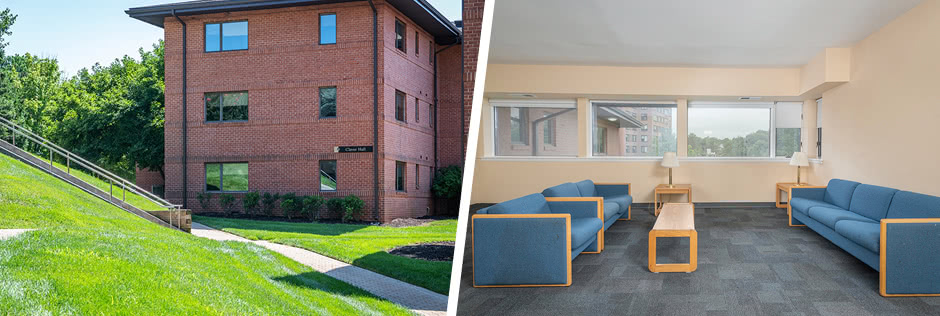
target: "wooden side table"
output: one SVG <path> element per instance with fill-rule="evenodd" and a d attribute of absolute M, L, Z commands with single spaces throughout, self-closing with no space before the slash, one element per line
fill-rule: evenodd
<path fill-rule="evenodd" d="M 655 216 L 659 216 L 661 209 L 662 205 L 659 198 L 660 195 L 671 194 L 686 194 L 688 198 L 687 202 L 692 203 L 692 184 L 674 184 L 671 186 L 667 184 L 659 184 L 654 190 L 654 202 Z"/>
<path fill-rule="evenodd" d="M 793 187 L 798 187 L 813 186 L 806 183 L 800 183 L 800 184 L 789 182 L 784 182 L 780 183 L 776 183 L 775 196 L 776 208 L 787 208 L 789 203 L 790 195 L 790 189 Z M 784 201 L 781 200 L 780 193 L 781 191 L 787 194 L 786 200 Z"/>

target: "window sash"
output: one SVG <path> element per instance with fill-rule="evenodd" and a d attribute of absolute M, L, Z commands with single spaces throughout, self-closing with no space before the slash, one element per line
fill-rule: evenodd
<path fill-rule="evenodd" d="M 249 189 L 249 167 L 247 162 L 232 162 L 228 163 L 205 163 L 205 179 L 206 181 L 205 192 L 247 192 Z M 244 180 L 244 185 L 240 184 L 242 177 Z M 231 176 L 226 176 L 227 173 L 232 174 Z M 234 186 L 238 189 L 230 189 Z M 240 169 L 244 169 L 243 173 Z"/>
<path fill-rule="evenodd" d="M 402 122 L 406 122 L 405 109 L 406 95 L 403 91 L 396 90 L 395 109 L 395 119 Z"/>
<path fill-rule="evenodd" d="M 396 178 L 395 187 L 396 191 L 405 191 L 405 163 L 403 162 L 396 162 Z"/>
<path fill-rule="evenodd" d="M 678 147 L 679 136 L 677 126 L 674 132 L 671 126 L 677 122 L 680 115 L 677 103 L 673 101 L 629 101 L 607 100 L 592 100 L 589 102 L 592 131 L 592 155 L 625 158 L 652 158 L 663 157 L 657 151 L 650 155 L 649 142 L 656 140 L 655 144 L 662 145 L 660 150 L 664 152 L 677 150 L 673 146 Z M 606 127 L 599 126 L 599 111 L 619 120 L 635 120 L 634 124 L 643 124 L 639 127 L 628 128 L 622 151 L 616 150 L 612 153 L 605 148 L 609 146 L 619 146 L 619 143 L 610 143 L 606 136 L 601 140 L 599 133 L 609 134 Z M 651 130 L 650 125 L 657 122 L 664 123 L 664 119 L 660 120 L 658 114 L 667 114 L 673 117 L 668 127 L 662 127 L 654 126 Z M 674 135 L 675 139 L 665 139 L 664 135 L 656 135 L 667 130 Z M 604 150 L 599 152 L 596 142 L 604 142 Z M 615 112 L 614 109 L 623 109 L 630 108 L 635 110 Z M 613 140 L 619 142 L 619 133 Z M 639 142 L 647 146 L 636 146 Z"/>
<path fill-rule="evenodd" d="M 333 87 L 319 87 L 319 118 L 335 118 L 337 115 L 336 100 L 337 102 L 337 89 L 334 85 Z"/>
<path fill-rule="evenodd" d="M 336 44 L 337 40 L 337 17 L 335 13 L 324 13 L 319 16 L 319 20 L 320 34 L 319 44 L 323 45 Z"/>
<path fill-rule="evenodd" d="M 320 186 L 319 191 L 324 192 L 332 192 L 337 191 L 338 187 L 338 172 L 337 168 L 338 164 L 336 160 L 320 160 L 319 164 Z M 326 187 L 328 189 L 323 189 Z"/>
<path fill-rule="evenodd" d="M 204 33 L 205 41 L 204 52 L 213 52 L 232 51 L 247 50 L 249 46 L 248 39 L 248 20 L 243 20 L 241 21 L 235 21 L 212 23 L 208 23 L 204 24 Z M 245 32 L 244 37 L 245 38 L 244 47 L 239 46 L 234 48 L 227 48 L 226 42 L 230 45 L 234 45 L 236 44 L 225 40 L 226 31 L 225 29 L 226 25 L 234 28 L 237 24 L 241 24 L 244 23 Z M 217 29 L 217 33 L 214 32 L 211 39 L 209 34 L 210 28 Z M 210 44 L 212 44 L 211 49 Z"/>
<path fill-rule="evenodd" d="M 212 92 L 204 94 L 204 98 L 206 122 L 236 122 L 247 121 L 249 118 L 248 96 L 248 91 L 239 91 L 235 92 Z"/>
<path fill-rule="evenodd" d="M 396 19 L 395 24 L 395 32 L 396 36 L 395 43 L 396 48 L 404 52 L 406 51 L 406 45 L 407 39 L 406 41 L 405 24 L 397 19 Z"/>

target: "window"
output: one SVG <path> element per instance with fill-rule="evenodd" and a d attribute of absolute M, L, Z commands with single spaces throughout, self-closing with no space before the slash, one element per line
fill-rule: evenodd
<path fill-rule="evenodd" d="M 775 157 L 791 157 L 794 152 L 801 151 L 801 136 L 802 114 L 802 102 L 777 102 L 775 105 L 774 119 L 775 145 Z"/>
<path fill-rule="evenodd" d="M 595 150 L 593 154 L 603 154 L 609 156 L 646 157 L 660 157 L 666 152 L 675 152 L 677 147 L 677 127 L 675 126 L 677 114 L 677 104 L 670 102 L 614 101 L 591 101 L 594 119 L 593 123 L 595 131 L 601 130 L 605 131 L 603 140 L 597 131 L 593 140 L 596 150 L 602 146 L 607 148 L 606 152 Z M 647 113 L 657 112 L 665 109 L 664 118 L 661 122 L 646 123 L 642 121 L 650 119 Z M 648 150 L 639 152 L 632 147 L 626 146 L 626 142 L 636 142 L 639 140 Z M 648 128 L 651 124 L 655 128 Z"/>
<path fill-rule="evenodd" d="M 429 39 L 428 44 L 428 48 L 429 64 L 433 64 L 434 59 L 433 48 L 434 50 L 433 44 Z"/>
<path fill-rule="evenodd" d="M 595 127 L 594 134 L 594 142 L 593 153 L 596 155 L 607 155 L 607 129 L 603 127 Z"/>
<path fill-rule="evenodd" d="M 415 56 L 419 56 L 419 49 L 420 51 L 419 42 L 419 36 L 418 31 L 415 31 L 414 35 L 415 55 Z"/>
<path fill-rule="evenodd" d="M 772 103 L 719 103 L 701 102 L 690 104 L 688 111 L 688 137 L 688 157 L 770 157 L 770 143 L 771 111 Z"/>
<path fill-rule="evenodd" d="M 416 189 L 420 189 L 420 169 L 421 169 L 420 165 L 417 165 L 416 163 L 415 178 L 415 187 Z"/>
<path fill-rule="evenodd" d="M 336 44 L 336 33 L 337 29 L 336 20 L 336 14 L 331 13 L 329 14 L 320 14 L 320 44 Z"/>
<path fill-rule="evenodd" d="M 556 133 L 555 126 L 555 119 L 551 119 L 546 121 L 544 125 L 543 135 L 543 143 L 547 145 L 554 145 L 555 133 Z"/>
<path fill-rule="evenodd" d="M 336 87 L 321 87 L 319 90 L 320 105 L 319 109 L 321 118 L 336 117 Z"/>
<path fill-rule="evenodd" d="M 817 151 L 817 158 L 822 158 L 822 131 L 823 127 L 822 122 L 822 113 L 821 109 L 823 100 L 818 98 L 817 103 L 816 119 L 817 125 L 816 123 L 817 129 L 817 141 L 816 145 Z"/>
<path fill-rule="evenodd" d="M 319 162 L 320 182 L 320 191 L 337 191 L 337 175 L 336 171 L 337 167 L 337 160 L 322 160 Z"/>
<path fill-rule="evenodd" d="M 395 116 L 396 120 L 400 121 L 405 122 L 406 119 L 405 114 L 406 100 L 406 96 L 404 92 L 397 90 L 396 89 L 395 108 Z"/>
<path fill-rule="evenodd" d="M 414 105 L 415 113 L 415 120 L 416 122 L 420 122 L 420 102 L 418 97 L 415 97 L 415 107 Z"/>
<path fill-rule="evenodd" d="M 395 177 L 396 175 L 395 182 L 395 187 L 396 191 L 405 191 L 405 171 L 406 163 L 404 162 L 396 161 Z"/>
<path fill-rule="evenodd" d="M 248 163 L 207 163 L 205 166 L 206 192 L 244 192 L 248 191 Z"/>
<path fill-rule="evenodd" d="M 528 109 L 518 108 L 513 108 L 510 110 L 511 130 L 511 139 L 512 143 L 517 144 L 528 144 L 528 135 L 526 126 L 528 122 L 527 113 L 529 112 Z"/>
<path fill-rule="evenodd" d="M 248 92 L 242 91 L 242 92 L 208 93 L 204 94 L 206 110 L 206 122 L 233 121 L 243 121 L 248 120 Z"/>
<path fill-rule="evenodd" d="M 395 32 L 396 36 L 395 41 L 395 47 L 405 53 L 406 49 L 405 27 L 404 23 L 396 19 L 395 24 Z"/>
<path fill-rule="evenodd" d="M 632 146 L 632 153 L 638 153 L 637 146 Z"/>
<path fill-rule="evenodd" d="M 498 156 L 577 156 L 578 152 L 576 101 L 570 100 L 489 100 L 493 107 L 494 123 L 494 153 Z"/>
<path fill-rule="evenodd" d="M 648 147 L 646 146 L 642 146 L 642 153 L 647 153 L 648 151 Z"/>
<path fill-rule="evenodd" d="M 212 52 L 238 50 L 244 50 L 248 49 L 248 21 L 240 21 L 238 22 L 232 22 L 205 24 L 205 52 Z"/>

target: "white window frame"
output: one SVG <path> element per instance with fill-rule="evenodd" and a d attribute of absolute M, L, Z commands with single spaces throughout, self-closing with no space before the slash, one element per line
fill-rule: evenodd
<path fill-rule="evenodd" d="M 626 106 L 655 105 L 665 108 L 676 108 L 676 121 L 681 114 L 678 111 L 678 101 L 640 101 L 632 100 L 628 101 L 622 100 L 600 100 L 592 100 L 588 101 L 589 123 L 588 125 L 590 138 L 588 140 L 591 150 L 588 151 L 588 157 L 592 158 L 603 159 L 628 160 L 659 160 L 663 156 L 609 156 L 605 155 L 601 156 L 594 156 L 593 149 L 596 129 L 595 128 L 595 103 L 616 104 L 622 104 Z M 677 126 L 676 134 L 678 147 L 679 134 Z M 643 130 L 648 130 L 649 123 L 643 125 L 648 128 Z M 635 119 L 640 120 L 639 116 Z M 641 149 L 638 153 L 642 153 Z"/>
<path fill-rule="evenodd" d="M 492 158 L 519 159 L 528 159 L 577 158 L 572 156 L 554 156 L 550 155 L 534 156 L 516 156 L 498 155 L 496 146 L 497 130 L 498 123 L 496 114 L 499 108 L 521 108 L 525 107 L 538 108 L 576 109 L 577 109 L 577 100 L 573 99 L 489 99 L 491 110 L 489 114 L 492 124 L 488 139 L 489 149 L 493 154 Z M 557 139 L 557 132 L 555 136 Z"/>

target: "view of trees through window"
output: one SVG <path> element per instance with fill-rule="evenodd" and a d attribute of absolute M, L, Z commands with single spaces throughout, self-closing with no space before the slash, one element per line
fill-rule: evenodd
<path fill-rule="evenodd" d="M 689 134 L 688 139 L 688 157 L 770 157 L 770 124 L 771 112 L 770 108 L 742 108 L 690 107 L 688 113 Z"/>

